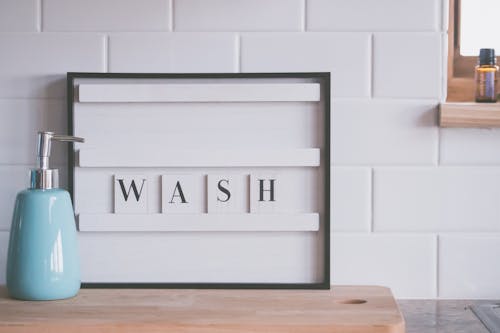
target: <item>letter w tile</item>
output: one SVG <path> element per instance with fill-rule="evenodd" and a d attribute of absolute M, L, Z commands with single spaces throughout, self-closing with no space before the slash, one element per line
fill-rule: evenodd
<path fill-rule="evenodd" d="M 114 175 L 114 212 L 117 213 L 133 214 L 148 213 L 148 198 L 147 177 L 140 175 Z"/>

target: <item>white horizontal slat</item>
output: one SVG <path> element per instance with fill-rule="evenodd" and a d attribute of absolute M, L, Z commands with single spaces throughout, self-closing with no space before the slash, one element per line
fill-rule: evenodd
<path fill-rule="evenodd" d="M 79 85 L 79 102 L 257 102 L 316 101 L 320 101 L 320 83 L 288 83 L 258 84 L 83 84 Z"/>
<path fill-rule="evenodd" d="M 199 231 L 312 231 L 319 231 L 319 214 L 315 213 L 306 213 L 304 214 L 160 214 L 142 215 L 132 214 L 128 215 L 120 214 L 80 214 L 78 218 L 80 231 L 106 231 L 110 232 L 123 231 L 133 232 L 146 231 L 158 231 L 165 232 L 184 231 L 188 232 Z"/>
<path fill-rule="evenodd" d="M 319 255 L 321 235 L 316 232 L 135 232 L 78 232 L 79 237 L 82 282 L 147 283 L 170 282 L 198 283 L 202 282 L 209 283 L 225 282 L 240 283 L 306 283 L 321 282 L 323 279 Z M 6 238 L 0 238 L 0 243 Z"/>
<path fill-rule="evenodd" d="M 149 149 L 137 150 L 115 150 L 109 151 L 97 149 L 87 149 L 83 148 L 79 150 L 79 167 L 86 167 L 202 167 L 256 167 L 265 166 L 272 167 L 303 166 L 316 167 L 320 165 L 320 149 L 315 148 L 307 149 L 258 150 L 175 150 L 155 151 L 153 154 Z"/>

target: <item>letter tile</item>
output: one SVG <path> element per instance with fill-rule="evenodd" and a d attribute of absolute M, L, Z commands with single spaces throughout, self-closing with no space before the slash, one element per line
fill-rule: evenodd
<path fill-rule="evenodd" d="M 236 175 L 208 175 L 207 182 L 207 199 L 208 213 L 244 213 L 248 212 L 248 175 Z"/>
<path fill-rule="evenodd" d="M 146 176 L 142 175 L 114 175 L 114 212 L 118 214 L 148 214 L 148 181 Z"/>
<path fill-rule="evenodd" d="M 183 175 L 162 175 L 162 213 L 196 213 L 196 207 L 200 206 L 202 188 L 196 188 L 194 176 L 185 174 Z"/>
<path fill-rule="evenodd" d="M 284 194 L 284 193 L 279 190 L 284 187 L 281 183 L 282 180 L 277 173 L 271 173 L 267 174 L 254 174 L 250 175 L 250 213 L 269 213 L 276 212 L 278 208 L 277 203 Z"/>

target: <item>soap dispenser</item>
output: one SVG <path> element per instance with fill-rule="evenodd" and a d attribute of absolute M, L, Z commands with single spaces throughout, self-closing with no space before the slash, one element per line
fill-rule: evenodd
<path fill-rule="evenodd" d="M 10 296 L 17 299 L 28 300 L 51 300 L 69 298 L 75 296 L 80 288 L 80 272 L 76 228 L 71 198 L 66 190 L 58 188 L 58 169 L 49 169 L 49 160 L 52 141 L 83 142 L 82 138 L 63 135 L 57 135 L 52 132 L 38 132 L 37 157 L 38 168 L 31 170 L 31 183 L 30 188 L 22 191 L 17 194 L 11 228 L 9 243 L 7 263 L 7 288 Z"/>

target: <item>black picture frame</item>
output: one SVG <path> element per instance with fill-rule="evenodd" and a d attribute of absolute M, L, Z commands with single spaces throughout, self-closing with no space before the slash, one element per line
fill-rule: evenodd
<path fill-rule="evenodd" d="M 323 259 L 323 281 L 318 283 L 90 283 L 82 282 L 81 288 L 142 288 L 157 289 L 161 288 L 170 289 L 305 289 L 330 289 L 330 249 L 331 245 L 330 228 L 331 213 L 330 192 L 331 174 L 330 170 L 331 160 L 331 132 L 330 128 L 331 118 L 331 85 L 330 72 L 298 72 L 276 73 L 103 73 L 81 72 L 67 72 L 67 107 L 68 131 L 70 135 L 74 135 L 73 131 L 74 125 L 73 109 L 74 97 L 74 81 L 79 78 L 114 79 L 202 79 L 275 78 L 320 79 L 322 88 L 321 93 L 324 100 L 324 142 L 322 155 L 324 170 L 324 216 Z M 74 145 L 70 144 L 68 148 L 68 189 L 73 201 L 74 195 L 73 188 L 75 160 Z"/>

